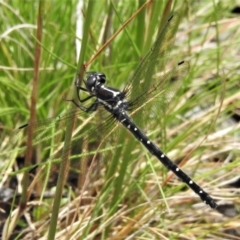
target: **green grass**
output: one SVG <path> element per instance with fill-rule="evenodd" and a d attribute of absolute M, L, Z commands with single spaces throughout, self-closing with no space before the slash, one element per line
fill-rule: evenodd
<path fill-rule="evenodd" d="M 126 26 L 122 25 L 139 9 L 141 1 L 118 1 L 114 4 L 109 1 L 91 1 L 94 9 L 90 10 L 86 1 L 83 10 L 84 20 L 88 19 L 83 34 L 83 46 L 81 57 L 76 56 L 76 1 L 43 1 L 42 21 L 43 21 L 39 71 L 33 68 L 38 56 L 35 51 L 36 39 L 36 25 L 38 17 L 38 1 L 29 1 L 1 2 L 0 81 L 0 111 L 1 133 L 0 138 L 1 186 L 14 190 L 11 199 L 6 202 L 10 207 L 4 219 L 4 238 L 21 239 L 28 234 L 40 239 L 95 239 L 234 239 L 227 230 L 235 230 L 238 212 L 237 203 L 239 196 L 237 189 L 229 186 L 229 182 L 239 176 L 239 125 L 230 118 L 234 114 L 239 115 L 239 59 L 238 52 L 240 39 L 239 20 L 236 15 L 230 13 L 235 1 L 226 1 L 222 3 L 204 1 L 166 6 L 164 1 L 154 1 L 154 7 L 150 4 Z M 84 146 L 81 142 L 89 128 L 94 127 L 104 116 L 93 116 L 83 113 L 79 114 L 73 132 L 77 151 L 70 161 L 63 162 L 58 151 L 59 142 L 63 143 L 65 135 L 60 129 L 67 125 L 74 115 L 69 102 L 63 101 L 63 97 L 70 99 L 75 96 L 74 82 L 77 74 L 82 70 L 81 58 L 86 63 L 94 56 L 99 48 L 122 26 L 123 30 L 91 64 L 86 71 L 100 71 L 106 73 L 108 85 L 118 88 L 122 88 L 142 57 L 146 54 L 155 39 L 158 28 L 162 27 L 171 11 L 179 14 L 180 22 L 169 64 L 174 61 L 187 60 L 190 64 L 189 73 L 182 83 L 182 86 L 165 112 L 158 108 L 153 109 L 151 118 L 147 109 L 138 121 L 141 127 L 147 131 L 149 137 L 167 153 L 187 173 L 215 199 L 220 206 L 219 210 L 212 210 L 207 206 L 188 188 L 175 177 L 168 178 L 170 173 L 129 134 L 118 125 L 117 135 L 107 137 L 111 139 L 97 149 L 100 143 L 105 142 L 104 135 L 98 136 Z M 39 126 L 32 125 L 37 134 L 39 143 L 31 160 L 31 166 L 39 162 L 39 178 L 29 173 L 29 167 L 16 164 L 24 157 L 27 141 L 15 129 L 30 120 L 31 98 L 34 75 L 39 77 L 36 98 L 36 116 Z M 231 216 L 225 215 L 226 205 L 234 209 L 235 214 Z M 29 183 L 21 185 L 23 173 L 30 179 Z M 57 182 L 56 178 L 63 173 L 63 182 Z M 69 167 L 69 178 L 64 182 Z M 59 162 L 65 165 L 59 170 Z"/>

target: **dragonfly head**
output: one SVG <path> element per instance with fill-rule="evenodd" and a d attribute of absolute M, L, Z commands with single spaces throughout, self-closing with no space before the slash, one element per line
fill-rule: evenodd
<path fill-rule="evenodd" d="M 87 89 L 90 93 L 94 93 L 96 89 L 97 85 L 98 87 L 102 85 L 106 82 L 106 78 L 105 74 L 104 74 L 100 72 L 89 72 L 89 74 L 84 82 Z"/>

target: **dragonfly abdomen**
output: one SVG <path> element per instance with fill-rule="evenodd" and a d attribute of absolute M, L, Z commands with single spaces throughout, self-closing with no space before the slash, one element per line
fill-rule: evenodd
<path fill-rule="evenodd" d="M 161 163 L 168 169 L 170 170 L 186 184 L 208 205 L 212 208 L 216 208 L 218 206 L 217 205 L 213 199 L 200 187 L 186 174 L 174 163 L 149 139 L 140 128 L 137 127 L 137 126 L 128 115 L 125 111 L 119 111 L 119 115 L 116 115 L 118 119 L 124 127 L 128 129 L 135 137 L 137 139 L 145 146 L 152 155 L 156 156 Z"/>

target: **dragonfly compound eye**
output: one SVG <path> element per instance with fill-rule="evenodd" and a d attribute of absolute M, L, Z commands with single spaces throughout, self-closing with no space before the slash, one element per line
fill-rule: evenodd
<path fill-rule="evenodd" d="M 89 75 L 86 80 L 85 84 L 88 91 L 91 92 L 94 90 L 97 82 L 97 77 L 95 73 L 93 73 Z"/>
<path fill-rule="evenodd" d="M 97 85 L 104 84 L 106 82 L 106 78 L 105 74 L 97 72 L 92 72 L 87 78 L 85 83 L 86 87 L 89 92 L 94 92 L 95 89 Z"/>
<path fill-rule="evenodd" d="M 106 81 L 106 77 L 104 73 L 99 72 L 97 73 L 96 74 L 98 78 L 98 81 L 102 84 L 104 84 Z"/>

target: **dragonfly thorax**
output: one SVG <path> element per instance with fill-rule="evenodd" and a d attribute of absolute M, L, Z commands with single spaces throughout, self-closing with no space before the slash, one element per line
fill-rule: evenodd
<path fill-rule="evenodd" d="M 125 93 L 120 91 L 117 89 L 111 87 L 105 86 L 106 78 L 105 74 L 104 74 L 100 72 L 91 72 L 88 76 L 84 82 L 86 87 L 86 89 L 91 95 L 96 97 L 98 100 L 100 102 L 106 106 L 108 106 L 113 109 L 115 105 L 119 106 L 122 104 L 117 101 L 123 101 L 125 97 Z"/>

